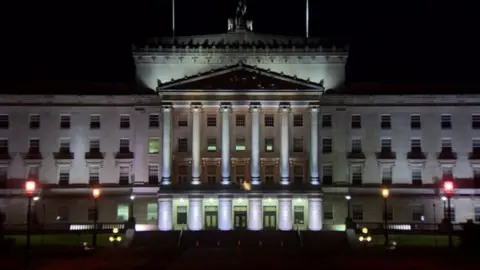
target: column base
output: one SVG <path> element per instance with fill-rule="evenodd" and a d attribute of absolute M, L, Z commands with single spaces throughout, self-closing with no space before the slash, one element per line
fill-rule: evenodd
<path fill-rule="evenodd" d="M 287 177 L 282 177 L 280 181 L 280 184 L 283 185 L 288 185 L 290 183 L 290 179 Z"/>
<path fill-rule="evenodd" d="M 312 178 L 314 177 L 310 178 L 310 184 L 313 185 L 319 185 L 320 183 L 319 179 L 318 177 Z"/>
<path fill-rule="evenodd" d="M 260 182 L 260 177 L 253 177 L 252 175 L 251 180 L 251 184 L 254 185 L 260 185 L 261 181 Z"/>
<path fill-rule="evenodd" d="M 226 185 L 230 184 L 230 177 L 222 177 L 221 183 L 222 185 Z"/>
<path fill-rule="evenodd" d="M 162 180 L 161 184 L 164 185 L 169 185 L 171 184 L 171 180 L 170 177 L 163 177 Z"/>
<path fill-rule="evenodd" d="M 193 178 L 192 179 L 191 184 L 194 185 L 198 185 L 202 182 L 200 182 L 200 178 L 199 177 L 195 177 Z"/>

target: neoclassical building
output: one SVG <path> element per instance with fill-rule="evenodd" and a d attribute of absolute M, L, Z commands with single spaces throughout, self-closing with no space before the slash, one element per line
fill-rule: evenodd
<path fill-rule="evenodd" d="M 353 93 L 341 91 L 348 52 L 345 47 L 318 38 L 288 37 L 254 33 L 252 22 L 238 17 L 228 21 L 228 31 L 223 34 L 151 39 L 147 44 L 133 46 L 139 84 L 151 89 L 151 93 L 132 92 L 119 94 L 68 94 L 2 95 L 0 112 L 0 208 L 6 215 L 6 223 L 12 226 L 25 223 L 26 199 L 21 188 L 26 179 L 38 180 L 39 186 L 34 204 L 35 222 L 75 229 L 87 228 L 92 222 L 92 187 L 100 187 L 99 218 L 102 223 L 123 223 L 134 215 L 139 230 L 342 230 L 347 214 L 360 223 L 379 223 L 383 221 L 381 187 L 390 187 L 388 218 L 398 228 L 411 229 L 439 222 L 444 216 L 441 185 L 442 178 L 454 178 L 456 187 L 453 205 L 455 222 L 480 221 L 479 179 L 480 175 L 480 95 L 410 95 Z M 375 86 L 361 91 L 383 88 L 389 92 L 389 86 Z"/>

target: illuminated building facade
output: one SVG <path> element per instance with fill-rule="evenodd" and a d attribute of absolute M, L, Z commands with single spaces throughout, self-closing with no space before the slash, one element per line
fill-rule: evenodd
<path fill-rule="evenodd" d="M 351 196 L 350 216 L 357 222 L 381 222 L 383 218 L 380 190 L 382 186 L 390 186 L 389 220 L 406 225 L 439 222 L 444 215 L 440 180 L 454 177 L 456 186 L 453 202 L 455 222 L 463 222 L 467 219 L 480 220 L 480 202 L 478 198 L 480 171 L 480 96 L 424 95 L 355 95 L 336 92 L 343 82 L 347 51 L 340 46 L 327 45 L 320 39 L 276 36 L 254 33 L 252 22 L 237 18 L 229 21 L 226 34 L 153 39 L 144 47 L 134 46 L 133 53 L 140 83 L 157 91 L 152 94 L 120 95 L 13 95 L 3 96 L 0 112 L 0 179 L 3 186 L 0 203 L 8 224 L 24 224 L 26 201 L 21 189 L 25 179 L 37 179 L 39 183 L 39 200 L 34 203 L 38 223 L 55 224 L 82 224 L 91 222 L 91 187 L 100 185 L 100 222 L 125 222 L 132 214 L 141 229 L 176 230 L 305 230 L 342 229 L 347 215 L 346 194 Z"/>

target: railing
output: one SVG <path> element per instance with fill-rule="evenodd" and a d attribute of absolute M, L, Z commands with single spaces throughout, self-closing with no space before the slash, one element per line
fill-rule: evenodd
<path fill-rule="evenodd" d="M 297 227 L 297 233 L 300 243 L 300 247 L 302 247 L 302 249 L 304 245 L 303 244 L 303 240 L 302 235 L 299 229 Z"/>
<path fill-rule="evenodd" d="M 424 233 L 434 233 L 440 231 L 440 224 L 430 223 L 387 223 L 388 230 L 401 233 L 402 232 L 408 232 L 413 233 L 411 232 Z M 374 232 L 383 231 L 384 227 L 383 222 L 361 222 L 356 224 L 356 229 L 360 230 L 364 227 L 368 228 L 370 231 Z M 459 231 L 463 230 L 462 225 L 460 224 L 453 224 L 453 231 Z"/>
<path fill-rule="evenodd" d="M 63 233 L 74 232 L 91 231 L 95 228 L 93 223 L 59 223 L 57 224 L 42 224 L 32 225 L 32 233 Z M 98 223 L 97 226 L 98 231 L 110 231 L 114 228 L 117 228 L 122 231 L 126 229 L 126 223 Z M 25 233 L 27 229 L 27 224 L 14 224 L 12 225 L 4 225 L 4 229 L 5 233 L 10 234 L 21 233 Z"/>

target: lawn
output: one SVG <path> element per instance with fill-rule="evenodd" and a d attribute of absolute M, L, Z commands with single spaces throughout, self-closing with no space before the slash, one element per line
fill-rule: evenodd
<path fill-rule="evenodd" d="M 389 235 L 389 240 L 397 242 L 397 246 L 406 246 L 427 247 L 448 247 L 448 235 L 419 235 L 397 234 Z M 372 235 L 372 241 L 373 245 L 383 245 L 385 239 L 383 235 Z M 460 242 L 459 237 L 453 235 L 453 242 L 454 246 L 458 246 Z"/>
<path fill-rule="evenodd" d="M 85 241 L 90 245 L 92 242 L 92 234 L 90 233 L 74 234 L 76 233 L 70 233 L 68 234 L 56 234 L 34 235 L 31 236 L 31 245 L 34 246 L 50 245 L 59 246 L 81 246 Z M 102 233 L 97 235 L 97 246 L 112 246 L 108 239 L 112 235 L 108 233 Z M 25 245 L 26 241 L 26 235 L 8 235 L 4 238 L 11 238 L 15 239 L 15 243 L 17 246 L 21 246 Z"/>

